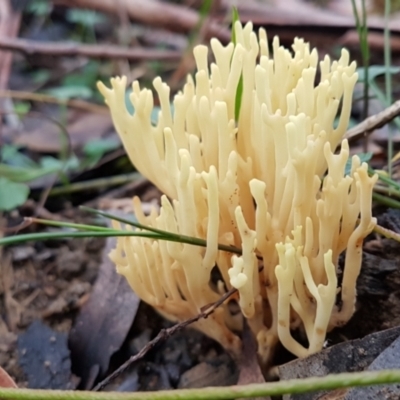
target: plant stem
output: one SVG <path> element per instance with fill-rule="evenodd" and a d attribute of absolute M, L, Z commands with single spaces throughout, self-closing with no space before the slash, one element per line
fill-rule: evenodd
<path fill-rule="evenodd" d="M 180 234 L 177 234 L 155 228 L 124 218 L 102 211 L 92 208 L 84 206 L 80 206 L 81 209 L 106 218 L 118 221 L 125 224 L 133 226 L 140 229 L 158 234 L 160 240 L 164 240 L 190 244 L 204 247 L 208 246 L 206 240 Z M 233 246 L 218 244 L 218 249 L 220 250 L 242 255 L 242 250 Z"/>
<path fill-rule="evenodd" d="M 329 390 L 359 386 L 368 386 L 380 384 L 389 384 L 400 383 L 400 370 L 384 370 L 382 371 L 372 371 L 353 373 L 334 374 L 323 377 L 317 377 L 302 379 L 295 379 L 277 382 L 224 387 L 213 387 L 152 392 L 121 393 L 109 392 L 62 391 L 58 390 L 12 389 L 0 388 L 0 399 L 5 400 L 104 400 L 108 399 L 119 400 L 202 400 L 216 399 L 214 400 L 275 396 L 286 394 L 297 394 L 320 390 Z"/>
<path fill-rule="evenodd" d="M 356 0 L 351 0 L 352 4 L 353 13 L 359 38 L 363 65 L 364 75 L 363 100 L 363 120 L 367 119 L 369 112 L 369 66 L 370 54 L 368 40 L 367 11 L 366 10 L 365 0 L 362 0 L 361 5 L 361 18 L 360 18 L 356 4 Z M 367 152 L 368 142 L 368 137 L 366 135 L 364 145 L 364 152 Z"/>
<path fill-rule="evenodd" d="M 390 69 L 391 65 L 391 54 L 390 35 L 389 18 L 391 10 L 391 0 L 385 0 L 384 17 L 384 53 L 385 75 L 385 81 L 386 101 L 389 106 L 392 104 L 392 81 Z M 388 126 L 389 135 L 388 140 L 388 149 L 387 147 L 388 155 L 388 171 L 389 177 L 392 177 L 392 169 L 393 147 L 393 133 L 390 124 Z"/>
<path fill-rule="evenodd" d="M 74 229 L 78 229 L 78 231 L 70 231 L 68 230 L 56 232 L 46 232 L 22 234 L 0 238 L 0 246 L 22 243 L 29 241 L 46 240 L 70 238 L 103 237 L 120 237 L 133 236 L 153 239 L 154 240 L 162 240 L 188 244 L 196 246 L 207 247 L 207 240 L 184 235 L 176 234 L 146 226 L 141 224 L 100 211 L 86 207 L 81 208 L 95 214 L 103 216 L 107 218 L 114 219 L 123 223 L 143 229 L 140 231 L 120 230 L 94 225 L 77 224 L 68 222 L 48 220 L 35 218 L 26 218 L 29 221 L 46 225 Z M 243 251 L 236 247 L 222 244 L 218 244 L 219 250 L 241 255 Z"/>
<path fill-rule="evenodd" d="M 400 209 L 400 202 L 389 197 L 382 195 L 378 193 L 373 193 L 373 199 L 383 205 L 385 205 L 389 207 L 394 208 Z"/>
<path fill-rule="evenodd" d="M 376 225 L 373 231 L 385 237 L 386 238 L 395 240 L 398 242 L 400 242 L 400 234 L 389 229 L 383 227 L 379 225 Z"/>
<path fill-rule="evenodd" d="M 14 244 L 23 243 L 29 241 L 36 241 L 73 238 L 79 238 L 102 237 L 110 237 L 117 236 L 115 237 L 137 236 L 155 239 L 160 239 L 160 236 L 153 233 L 136 232 L 128 231 L 118 231 L 110 229 L 109 231 L 72 231 L 48 232 L 32 233 L 26 234 L 22 234 L 0 238 L 0 246 L 4 246 Z"/>
<path fill-rule="evenodd" d="M 33 217 L 29 217 L 24 219 L 30 223 L 35 223 L 44 225 L 49 226 L 53 226 L 57 227 L 77 229 L 77 230 L 84 231 L 111 232 L 116 230 L 108 227 L 102 226 L 84 224 L 72 223 L 68 222 L 43 219 Z"/>
<path fill-rule="evenodd" d="M 386 194 L 386 195 L 395 197 L 400 198 L 400 193 L 397 189 L 396 191 L 391 188 L 385 187 L 387 186 L 375 185 L 374 190 L 377 193 Z"/>
<path fill-rule="evenodd" d="M 385 183 L 389 186 L 397 190 L 398 191 L 400 191 L 400 184 L 392 179 L 390 177 L 386 176 L 386 174 L 379 171 L 376 171 L 371 168 L 369 168 L 369 172 L 371 175 L 376 174 L 378 175 L 380 181 L 384 182 Z"/>
<path fill-rule="evenodd" d="M 48 196 L 54 196 L 63 194 L 74 193 L 86 190 L 95 189 L 99 189 L 106 188 L 111 186 L 120 185 L 133 181 L 142 176 L 139 173 L 135 172 L 134 173 L 126 174 L 119 175 L 106 178 L 100 178 L 82 182 L 78 182 L 69 184 L 64 186 L 56 187 L 52 188 Z"/>

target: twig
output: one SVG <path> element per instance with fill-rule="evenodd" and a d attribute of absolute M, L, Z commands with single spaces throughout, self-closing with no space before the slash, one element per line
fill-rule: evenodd
<path fill-rule="evenodd" d="M 156 50 L 137 47 L 133 48 L 111 45 L 85 45 L 76 43 L 50 42 L 39 42 L 31 40 L 16 38 L 3 37 L 0 37 L 0 48 L 4 50 L 18 51 L 26 55 L 49 55 L 53 57 L 68 56 L 83 56 L 91 58 L 124 59 L 134 61 L 158 60 L 163 61 L 179 60 L 181 57 L 181 52 L 172 50 Z"/>
<path fill-rule="evenodd" d="M 138 172 L 134 172 L 132 173 L 124 174 L 103 178 L 99 178 L 91 180 L 73 183 L 65 185 L 52 188 L 49 193 L 49 196 L 53 196 L 58 195 L 74 193 L 82 191 L 107 188 L 111 186 L 122 185 L 134 181 L 138 180 L 141 176 Z"/>
<path fill-rule="evenodd" d="M 3 0 L 0 5 L 0 37 L 14 37 L 18 35 L 21 19 L 21 13 L 13 8 L 13 5 L 11 1 Z M 7 89 L 12 65 L 13 54 L 5 51 L 0 51 L 0 89 Z M 18 116 L 10 114 L 6 117 L 7 125 L 15 128 L 19 126 L 19 121 Z M 10 111 L 13 111 L 13 105 L 10 99 L 0 99 L 0 108 Z M 2 126 L 2 120 L 0 117 L 0 131 Z"/>
<path fill-rule="evenodd" d="M 383 227 L 384 226 L 376 225 L 374 229 L 374 233 L 375 232 L 385 237 L 385 238 L 392 239 L 398 242 L 400 242 L 400 234 L 394 231 Z"/>
<path fill-rule="evenodd" d="M 381 127 L 392 121 L 392 120 L 400 115 L 400 100 L 398 100 L 389 107 L 379 113 L 369 117 L 359 124 L 352 128 L 347 131 L 344 137 L 350 141 L 354 141 L 373 132 L 372 131 Z"/>
<path fill-rule="evenodd" d="M 133 363 L 142 358 L 159 343 L 191 324 L 201 319 L 205 319 L 209 316 L 232 295 L 237 292 L 238 289 L 232 288 L 220 297 L 221 298 L 197 315 L 173 326 L 169 328 L 161 330 L 154 339 L 149 342 L 136 354 L 132 356 L 116 370 L 97 385 L 95 386 L 94 391 L 102 390 L 107 385 L 130 367 Z"/>
<path fill-rule="evenodd" d="M 50 95 L 45 94 L 10 90 L 0 90 L 0 97 L 7 97 L 24 100 L 58 104 L 83 110 L 106 115 L 109 115 L 109 110 L 107 107 L 85 101 L 84 100 L 76 99 L 66 100 L 57 98 Z"/>
<path fill-rule="evenodd" d="M 176 4 L 154 0 L 135 1 L 127 0 L 120 0 L 119 5 L 125 9 L 127 14 L 130 19 L 138 21 L 144 24 L 166 29 L 177 32 L 191 32 L 198 22 L 200 17 L 196 11 L 186 7 Z M 59 4 L 72 7 L 88 8 L 111 14 L 118 14 L 118 8 L 115 4 L 115 0 L 52 0 L 54 4 Z M 215 37 L 224 42 L 229 42 L 230 38 L 230 34 L 229 29 L 212 20 L 207 28 L 206 38 Z"/>
<path fill-rule="evenodd" d="M 0 37 L 8 37 L 11 41 L 13 37 L 17 36 L 19 30 L 21 18 L 21 13 L 18 11 L 13 9 L 12 2 L 10 1 L 3 1 L 0 7 Z M 0 68 L 1 72 L 0 79 L 0 88 L 5 89 L 8 85 L 9 76 L 11 71 L 12 58 L 12 54 L 8 54 L 0 51 Z"/>

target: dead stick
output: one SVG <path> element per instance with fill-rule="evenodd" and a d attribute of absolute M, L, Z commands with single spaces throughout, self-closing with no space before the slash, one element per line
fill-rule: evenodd
<path fill-rule="evenodd" d="M 221 296 L 219 300 L 209 306 L 199 314 L 169 328 L 161 330 L 154 339 L 149 342 L 136 354 L 132 356 L 115 371 L 94 387 L 93 391 L 100 391 L 112 381 L 129 368 L 132 363 L 142 358 L 161 341 L 165 340 L 177 332 L 191 324 L 209 316 L 221 305 L 235 293 L 237 292 L 237 289 L 233 288 Z"/>
<path fill-rule="evenodd" d="M 130 19 L 137 21 L 144 24 L 170 30 L 176 32 L 189 32 L 194 29 L 200 17 L 198 12 L 187 7 L 172 3 L 155 0 L 140 0 L 135 1 L 129 0 L 119 0 L 120 7 L 124 9 Z M 51 0 L 56 5 L 64 5 L 70 7 L 75 7 L 92 9 L 106 13 L 113 14 L 118 14 L 118 8 L 115 4 L 115 0 Z M 206 34 L 206 38 L 215 37 L 224 42 L 229 42 L 230 38 L 230 30 L 215 21 L 210 21 Z"/>
<path fill-rule="evenodd" d="M 0 49 L 5 50 L 17 51 L 27 55 L 35 55 L 39 54 L 46 55 L 50 55 L 55 57 L 66 56 L 84 56 L 90 58 L 125 59 L 132 61 L 161 60 L 165 61 L 178 60 L 182 57 L 181 51 L 165 50 L 156 50 L 141 48 L 128 48 L 119 46 L 103 45 L 83 45 L 75 43 L 49 42 L 39 42 L 31 40 L 5 37 L 0 37 Z"/>
<path fill-rule="evenodd" d="M 0 98 L 5 97 L 10 97 L 10 98 L 23 100 L 57 104 L 64 105 L 75 108 L 90 112 L 97 113 L 105 115 L 109 115 L 109 109 L 105 106 L 100 105 L 83 100 L 79 99 L 72 99 L 68 100 L 60 99 L 50 95 L 39 93 L 9 90 L 0 90 Z M 0 115 L 5 114 L 0 109 Z"/>
<path fill-rule="evenodd" d="M 398 100 L 389 107 L 379 113 L 369 117 L 354 127 L 347 131 L 344 137 L 350 141 L 354 141 L 371 133 L 375 130 L 387 124 L 400 115 L 400 100 Z"/>

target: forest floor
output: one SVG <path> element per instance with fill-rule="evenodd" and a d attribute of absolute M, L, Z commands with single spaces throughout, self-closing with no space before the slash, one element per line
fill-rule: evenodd
<path fill-rule="evenodd" d="M 139 78 L 143 87 L 150 87 L 155 76 L 160 75 L 176 91 L 193 67 L 189 49 L 215 35 L 224 43 L 230 40 L 231 4 L 229 0 L 212 2 L 208 11 L 201 1 L 140 1 L 141 5 L 131 6 L 129 0 L 121 0 L 112 7 L 100 0 L 2 0 L 0 7 L 0 111 L 0 201 L 0 221 L 4 237 L 20 233 L 52 232 L 57 229 L 35 224 L 16 230 L 27 216 L 80 223 L 99 223 L 98 218 L 78 208 L 84 205 L 114 213 L 131 212 L 131 197 L 139 196 L 146 208 L 159 204 L 160 192 L 133 169 L 122 148 L 108 112 L 96 88 L 97 80 L 107 82 L 110 76 L 127 75 L 129 82 Z M 173 325 L 139 300 L 106 256 L 115 243 L 113 238 L 68 239 L 36 241 L 0 248 L 0 365 L 20 387 L 52 389 L 90 389 L 149 343 L 160 331 Z M 296 360 L 281 348 L 277 353 L 273 375 L 284 379 L 365 370 L 379 359 L 382 367 L 395 368 L 385 356 L 387 348 L 394 345 L 400 333 L 400 254 L 398 242 L 372 234 L 365 243 L 362 273 L 358 282 L 357 313 L 347 325 L 330 333 L 323 351 L 304 360 Z M 217 343 L 194 330 L 186 328 L 160 342 L 109 384 L 105 389 L 128 392 L 236 384 L 244 366 L 236 363 Z M 270 38 L 279 34 L 281 45 L 290 46 L 294 37 L 302 37 L 318 50 L 321 58 L 326 54 L 337 57 L 345 46 L 361 67 L 363 60 L 351 2 L 343 0 L 311 1 L 252 1 L 239 6 L 240 19 L 266 29 Z M 379 87 L 383 87 L 384 41 L 384 20 L 380 2 L 371 2 L 368 17 L 371 80 Z M 364 139 L 350 142 L 352 155 L 370 153 L 370 165 L 377 169 L 387 169 L 389 129 L 387 125 L 374 130 L 366 144 Z M 399 100 L 400 15 L 394 13 L 390 19 L 393 85 L 392 100 Z M 400 210 L 374 203 L 374 214 L 381 226 L 400 233 Z M 356 91 L 351 124 L 355 125 L 363 120 L 362 96 L 363 86 L 358 84 Z M 370 98 L 368 116 L 376 115 L 387 108 L 379 99 Z M 394 155 L 400 147 L 400 134 L 394 125 L 393 146 Z M 261 382 L 258 368 L 246 377 L 247 382 Z M 294 399 L 312 400 L 321 397 L 311 394 L 290 397 Z M 393 180 L 400 176 L 397 162 L 393 166 Z"/>

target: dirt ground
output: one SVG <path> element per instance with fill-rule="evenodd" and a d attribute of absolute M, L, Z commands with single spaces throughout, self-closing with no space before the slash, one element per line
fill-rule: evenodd
<path fill-rule="evenodd" d="M 73 343 L 68 350 L 68 336 L 79 312 L 88 300 L 105 256 L 104 252 L 105 240 L 93 238 L 83 239 L 52 240 L 15 246 L 4 251 L 1 274 L 2 280 L 0 295 L 0 314 L 3 318 L 0 327 L 0 364 L 11 376 L 20 387 L 74 388 L 83 383 L 69 371 L 80 367 L 67 362 L 64 380 L 55 380 L 47 373 L 48 368 L 40 366 L 37 362 L 32 362 L 32 358 L 47 357 L 40 350 L 46 335 L 55 336 L 60 347 L 55 346 L 52 353 L 61 353 L 60 358 L 55 354 L 48 356 L 60 363 L 52 367 L 60 372 L 66 356 L 70 360 L 70 350 L 74 354 Z M 237 374 L 233 362 L 219 345 L 196 331 L 188 329 L 169 339 L 154 349 L 109 387 L 108 390 L 155 390 L 182 387 L 201 386 L 217 383 L 233 384 Z M 130 323 L 121 334 L 125 336 L 119 349 L 114 353 L 109 361 L 111 370 L 137 352 L 162 329 L 172 325 L 143 303 L 138 307 L 137 314 L 132 316 Z M 78 210 L 72 209 L 66 214 L 74 221 L 91 222 Z M 108 311 L 96 309 L 99 318 L 108 319 Z M 103 344 L 101 339 L 96 342 L 97 353 L 108 344 L 106 340 Z M 83 332 L 89 340 L 93 340 L 93 329 Z M 28 329 L 35 320 L 38 324 L 35 331 Z M 28 347 L 29 351 L 24 354 L 23 347 Z M 86 388 L 92 384 L 86 382 Z"/>

